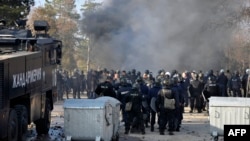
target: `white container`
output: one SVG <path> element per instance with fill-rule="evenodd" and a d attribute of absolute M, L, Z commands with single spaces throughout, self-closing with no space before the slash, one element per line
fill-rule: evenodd
<path fill-rule="evenodd" d="M 106 96 L 100 96 L 102 97 L 98 97 L 96 100 L 108 101 L 112 106 L 112 114 L 113 130 L 113 136 L 114 134 L 113 138 L 114 140 L 118 140 L 119 136 L 120 119 L 120 108 L 121 102 L 118 100 L 112 97 Z"/>
<path fill-rule="evenodd" d="M 224 135 L 224 125 L 231 125 L 235 124 L 244 125 L 249 125 L 250 123 L 250 98 L 234 97 L 211 97 L 209 100 L 209 111 L 210 129 L 210 133 L 214 136 L 218 135 L 216 136 Z"/>
<path fill-rule="evenodd" d="M 95 139 L 100 138 L 104 141 L 109 141 L 112 139 L 113 133 L 113 122 L 112 116 L 113 112 L 111 102 L 110 104 L 107 100 L 85 99 L 69 99 L 64 101 L 64 125 L 65 135 L 67 136 L 71 136 L 72 140 L 97 140 Z"/>

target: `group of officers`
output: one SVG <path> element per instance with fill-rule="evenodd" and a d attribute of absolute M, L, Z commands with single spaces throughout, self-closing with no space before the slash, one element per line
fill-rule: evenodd
<path fill-rule="evenodd" d="M 95 82 L 91 82 L 89 88 L 87 85 L 88 74 L 85 81 L 85 86 L 82 86 L 88 94 L 89 98 L 93 98 L 101 96 L 109 96 L 118 99 L 121 103 L 121 107 L 122 119 L 125 123 L 125 134 L 140 132 L 141 134 L 145 134 L 145 128 L 150 126 L 151 133 L 156 129 L 154 127 L 157 121 L 160 135 L 164 135 L 166 129 L 169 135 L 173 135 L 175 131 L 180 131 L 181 123 L 183 118 L 184 108 L 190 106 L 190 114 L 196 111 L 199 113 L 206 111 L 207 114 L 209 109 L 208 110 L 209 97 L 214 96 L 223 96 L 246 97 L 250 96 L 249 92 L 250 88 L 249 83 L 250 79 L 249 74 L 250 72 L 248 68 L 243 75 L 236 71 L 232 73 L 227 69 L 226 73 L 223 69 L 214 73 L 214 71 L 210 70 L 206 73 L 193 71 L 191 72 L 187 71 L 180 73 L 176 70 L 169 72 L 162 69 L 158 71 L 158 73 L 154 78 L 152 73 L 148 69 L 143 73 L 134 69 L 130 71 L 122 70 L 124 71 L 115 71 L 105 69 L 99 72 L 95 72 L 97 80 Z M 73 98 L 80 98 L 80 95 L 75 94 L 73 89 Z M 79 87 L 79 91 L 81 91 L 81 87 Z M 79 79 L 81 73 L 79 73 Z"/>

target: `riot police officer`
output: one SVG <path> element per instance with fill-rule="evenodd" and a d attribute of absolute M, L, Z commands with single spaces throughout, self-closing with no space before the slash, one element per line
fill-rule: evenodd
<path fill-rule="evenodd" d="M 63 100 L 63 79 L 62 70 L 60 69 L 61 70 L 57 70 L 56 74 L 57 82 L 57 90 L 58 96 L 57 97 L 59 101 L 62 100 Z"/>
<path fill-rule="evenodd" d="M 98 84 L 95 90 L 95 93 L 99 96 L 109 96 L 115 98 L 116 98 L 116 94 L 114 90 L 114 88 L 112 84 L 112 78 L 109 76 L 107 76 L 105 81 L 100 83 L 101 84 Z"/>
<path fill-rule="evenodd" d="M 224 96 L 223 97 L 227 96 L 227 89 L 228 79 L 226 75 L 225 74 L 223 69 L 221 69 L 217 79 L 217 84 L 219 85 L 220 89 L 220 96 Z"/>
<path fill-rule="evenodd" d="M 198 78 L 199 78 L 198 74 L 196 73 L 194 73 L 194 78 L 191 80 L 189 89 L 190 97 L 190 113 L 192 113 L 195 107 L 198 111 L 198 113 L 201 113 L 202 111 L 202 100 L 201 102 L 202 96 L 202 90 L 203 90 L 202 86 L 203 88 L 202 84 Z"/>
<path fill-rule="evenodd" d="M 63 90 L 66 94 L 66 98 L 69 99 L 69 95 L 71 88 L 70 83 L 70 79 L 71 79 L 68 73 L 69 72 L 65 70 L 63 74 Z"/>
<path fill-rule="evenodd" d="M 132 85 L 133 84 L 136 82 L 137 77 L 136 73 L 136 69 L 132 69 L 131 73 L 130 77 L 129 75 Z"/>
<path fill-rule="evenodd" d="M 162 88 L 159 92 L 156 101 L 156 108 L 157 112 L 159 115 L 159 127 L 160 135 L 164 135 L 164 133 L 166 125 L 168 125 L 168 127 L 169 135 L 173 135 L 173 131 L 175 131 L 175 110 L 177 106 L 176 104 L 179 104 L 179 95 L 177 90 L 172 88 L 171 83 L 171 79 L 164 79 L 162 83 Z"/>
<path fill-rule="evenodd" d="M 98 83 L 98 80 L 97 71 L 96 71 L 92 69 L 90 69 L 87 73 L 86 85 L 86 89 L 88 98 L 94 98 L 95 96 L 95 95 L 94 91 Z"/>
<path fill-rule="evenodd" d="M 173 84 L 173 89 L 176 91 L 178 91 L 178 95 L 179 103 L 176 103 L 175 116 L 175 131 L 180 131 L 181 124 L 183 119 L 184 105 L 184 100 L 183 85 L 182 81 L 183 82 L 180 75 L 176 75 L 176 76 L 172 78 Z"/>
<path fill-rule="evenodd" d="M 160 78 L 158 79 L 156 79 L 153 84 L 153 87 L 149 89 L 148 96 L 149 94 L 150 104 L 151 106 L 151 103 L 154 104 L 157 97 L 158 95 L 158 93 L 161 88 L 161 82 Z M 156 121 L 156 111 L 155 107 L 151 107 L 150 111 L 151 119 L 150 117 L 150 121 L 151 127 L 150 125 L 151 129 L 151 132 L 155 131 L 154 130 L 154 125 Z M 154 105 L 152 105 L 154 106 L 156 105 Z"/>
<path fill-rule="evenodd" d="M 249 69 L 246 69 L 246 70 L 242 77 L 242 85 L 243 93 L 243 97 L 247 97 L 247 84 L 249 75 L 248 72 L 249 74 Z"/>
<path fill-rule="evenodd" d="M 150 122 L 150 109 L 149 104 L 150 106 L 150 101 L 148 93 L 149 88 L 144 81 L 142 77 L 138 77 L 137 80 L 136 80 L 139 85 L 139 89 L 142 95 L 143 101 L 142 100 L 143 108 L 142 106 L 143 113 L 143 117 L 145 122 L 145 126 L 148 127 L 148 123 Z"/>
<path fill-rule="evenodd" d="M 185 102 L 184 106 L 187 107 L 189 104 L 189 99 L 188 88 L 190 85 L 190 77 L 189 72 L 186 71 L 182 73 L 183 87 L 184 102 Z"/>
<path fill-rule="evenodd" d="M 207 113 L 209 113 L 209 109 L 208 108 L 209 108 L 208 104 L 209 106 L 209 98 L 212 96 L 219 96 L 220 94 L 220 90 L 219 86 L 216 82 L 216 78 L 212 76 L 208 77 L 207 83 L 205 85 L 203 91 L 204 97 L 206 101 L 207 106 Z"/>
<path fill-rule="evenodd" d="M 128 118 L 125 121 L 125 134 L 128 134 L 131 128 L 131 132 L 132 132 L 132 128 L 134 129 L 138 127 L 140 128 L 141 134 L 145 134 L 145 129 L 143 120 L 142 107 L 142 96 L 139 90 L 139 88 L 138 84 L 135 83 L 131 89 L 130 90 L 129 94 L 125 96 L 126 107 L 125 109 L 128 114 Z M 131 106 L 126 106 L 129 105 Z"/>
<path fill-rule="evenodd" d="M 73 73 L 74 73 L 72 77 L 71 78 L 73 93 L 73 98 L 75 99 L 76 98 L 80 99 L 80 76 L 78 70 L 79 69 L 75 69 Z"/>
<path fill-rule="evenodd" d="M 122 119 L 122 121 L 125 121 L 127 117 L 127 114 L 125 110 L 125 98 L 129 93 L 132 87 L 130 83 L 128 83 L 126 78 L 122 77 L 124 78 L 120 78 L 120 81 L 118 85 L 116 86 L 115 86 L 117 90 L 117 98 L 121 103 Z"/>
<path fill-rule="evenodd" d="M 242 84 L 240 76 L 238 71 L 235 71 L 235 72 L 231 78 L 230 81 L 229 85 L 230 84 L 229 86 L 231 91 L 232 91 L 234 97 L 241 97 L 242 96 L 241 93 L 241 82 Z"/>
<path fill-rule="evenodd" d="M 158 75 L 154 78 L 159 79 L 162 81 L 163 81 L 165 77 L 165 71 L 163 69 L 158 71 Z"/>
<path fill-rule="evenodd" d="M 84 93 L 86 89 L 86 79 L 83 69 L 80 73 L 79 78 L 80 76 L 80 92 L 84 94 Z"/>

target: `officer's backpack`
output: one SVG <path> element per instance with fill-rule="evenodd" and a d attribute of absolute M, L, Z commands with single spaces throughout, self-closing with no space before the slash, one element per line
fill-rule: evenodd
<path fill-rule="evenodd" d="M 162 89 L 161 92 L 162 96 L 163 94 L 164 100 L 164 108 L 167 109 L 175 109 L 175 99 L 173 98 L 173 94 L 171 89 Z"/>

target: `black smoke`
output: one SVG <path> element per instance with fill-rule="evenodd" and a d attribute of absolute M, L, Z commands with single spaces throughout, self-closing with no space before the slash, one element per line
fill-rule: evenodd
<path fill-rule="evenodd" d="M 91 59 L 102 67 L 116 69 L 130 69 L 135 68 L 139 70 L 143 70 L 148 69 L 154 72 L 162 68 L 168 70 L 176 69 L 181 70 L 199 70 L 218 69 L 223 67 L 225 58 L 223 51 L 225 47 L 229 46 L 233 30 L 243 4 L 243 0 L 154 0 L 104 0 L 102 6 L 96 11 L 90 14 L 85 14 L 83 31 L 91 37 Z"/>

